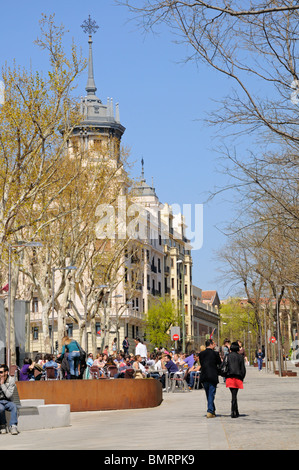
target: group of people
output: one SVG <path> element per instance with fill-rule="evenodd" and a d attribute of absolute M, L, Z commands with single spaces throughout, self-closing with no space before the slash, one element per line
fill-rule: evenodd
<path fill-rule="evenodd" d="M 129 341 L 125 338 L 126 351 L 117 352 L 114 348 L 111 355 L 107 350 L 99 354 L 94 358 L 92 352 L 82 359 L 82 350 L 78 342 L 66 336 L 63 340 L 62 352 L 55 357 L 49 353 L 44 356 L 37 355 L 34 361 L 26 358 L 22 367 L 19 371 L 18 380 L 39 380 L 43 378 L 48 367 L 54 369 L 56 377 L 63 379 L 91 378 L 89 373 L 92 368 L 98 368 L 99 374 L 108 377 L 110 368 L 114 369 L 113 378 L 153 378 L 160 381 L 165 392 L 165 371 L 169 377 L 181 373 L 191 389 L 193 388 L 195 377 L 199 376 L 199 388 L 204 388 L 207 400 L 207 418 L 215 418 L 215 398 L 219 375 L 223 376 L 227 387 L 231 393 L 231 417 L 236 419 L 239 415 L 237 399 L 238 390 L 243 388 L 243 383 L 246 373 L 245 363 L 247 359 L 241 343 L 225 340 L 219 351 L 215 342 L 211 338 L 201 347 L 199 353 L 193 350 L 188 354 L 175 352 L 160 348 L 149 354 L 145 345 L 139 338 L 135 339 L 135 354 L 129 352 Z M 12 400 L 15 378 L 9 376 L 7 365 L 0 365 L 0 433 L 6 432 L 5 410 L 9 410 L 11 414 L 9 429 L 12 434 L 17 434 L 17 412 L 16 407 Z M 221 371 L 224 364 L 226 369 L 225 375 Z M 127 371 L 134 373 L 127 376 Z"/>

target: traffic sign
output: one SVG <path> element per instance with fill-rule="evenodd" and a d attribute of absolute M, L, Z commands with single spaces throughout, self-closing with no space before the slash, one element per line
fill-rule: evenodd
<path fill-rule="evenodd" d="M 273 335 L 270 339 L 271 344 L 272 343 L 276 343 L 276 339 Z"/>
<path fill-rule="evenodd" d="M 176 326 L 172 326 L 170 330 L 170 335 L 173 341 L 179 341 L 180 339 L 180 327 Z"/>

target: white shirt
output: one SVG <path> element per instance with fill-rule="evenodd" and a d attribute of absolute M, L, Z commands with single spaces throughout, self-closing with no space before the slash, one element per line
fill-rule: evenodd
<path fill-rule="evenodd" d="M 139 342 L 136 347 L 135 350 L 135 355 L 139 355 L 143 358 L 147 358 L 147 349 L 146 345 Z"/>

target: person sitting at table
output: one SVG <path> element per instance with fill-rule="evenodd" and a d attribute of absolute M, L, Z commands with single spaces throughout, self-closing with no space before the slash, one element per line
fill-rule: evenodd
<path fill-rule="evenodd" d="M 187 384 L 188 382 L 189 389 L 192 389 L 194 385 L 195 377 L 199 375 L 200 373 L 201 366 L 199 362 L 199 354 L 197 353 L 196 352 L 195 357 L 196 359 L 193 365 L 193 366 L 188 369 L 187 380 Z"/>
<path fill-rule="evenodd" d="M 178 367 L 172 360 L 170 355 L 168 353 L 162 360 L 162 370 L 165 370 L 169 375 L 179 372 L 179 368 Z M 165 390 L 165 375 L 163 374 L 161 378 L 162 385 L 164 392 Z"/>
<path fill-rule="evenodd" d="M 100 367 L 98 368 L 103 368 L 105 366 L 106 362 L 104 359 L 104 355 L 101 353 L 96 355 L 96 359 L 94 361 L 92 365 L 95 366 Z"/>
<path fill-rule="evenodd" d="M 119 363 L 118 372 L 114 377 L 115 378 L 124 378 L 126 370 L 131 369 L 132 369 L 132 366 L 130 360 L 130 356 L 128 355 L 126 355 L 124 359 L 124 361 L 122 361 Z"/>
<path fill-rule="evenodd" d="M 143 359 L 140 355 L 136 355 L 135 358 L 135 360 L 133 364 L 133 368 L 135 371 L 135 378 L 146 378 L 147 376 L 146 370 L 143 364 L 142 365 Z"/>
<path fill-rule="evenodd" d="M 155 362 L 154 366 L 154 370 L 157 371 L 161 371 L 162 369 L 162 365 L 161 361 L 162 357 L 162 353 L 160 352 L 156 354 Z"/>
<path fill-rule="evenodd" d="M 58 370 L 59 366 L 57 362 L 54 360 L 54 356 L 50 354 L 46 355 L 47 361 L 44 365 L 43 368 L 45 370 L 50 367 L 52 368 L 52 367 L 54 368 L 55 378 L 57 378 L 58 374 Z"/>

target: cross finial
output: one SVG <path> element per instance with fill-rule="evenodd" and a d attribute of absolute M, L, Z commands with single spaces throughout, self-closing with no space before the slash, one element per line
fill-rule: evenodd
<path fill-rule="evenodd" d="M 91 19 L 90 14 L 87 21 L 86 19 L 81 26 L 83 28 L 84 32 L 89 34 L 90 37 L 92 33 L 96 33 L 99 27 L 94 20 Z"/>
<path fill-rule="evenodd" d="M 88 71 L 88 79 L 86 89 L 88 95 L 95 95 L 95 93 L 97 89 L 95 85 L 93 67 L 92 46 L 92 40 L 91 35 L 96 32 L 99 27 L 94 20 L 91 19 L 90 14 L 87 21 L 86 19 L 81 26 L 83 28 L 84 32 L 89 34 L 89 41 L 88 39 L 89 46 L 89 50 Z"/>

